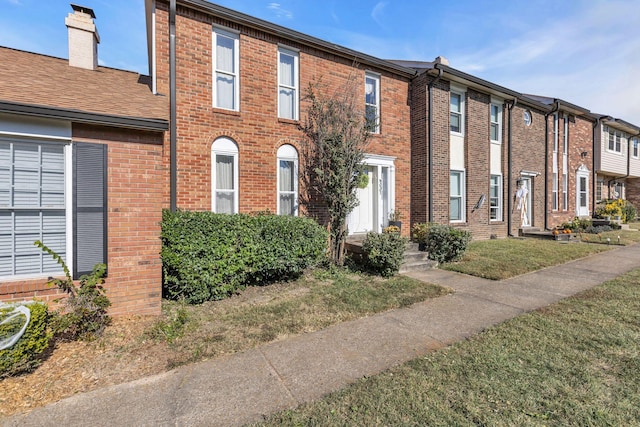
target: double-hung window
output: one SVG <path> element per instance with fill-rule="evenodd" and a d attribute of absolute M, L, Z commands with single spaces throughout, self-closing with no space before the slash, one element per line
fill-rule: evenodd
<path fill-rule="evenodd" d="M 232 32 L 214 27 L 213 30 L 213 66 L 214 72 L 213 78 L 214 82 L 213 89 L 213 106 L 217 108 L 239 111 L 239 35 Z"/>
<path fill-rule="evenodd" d="M 632 141 L 632 157 L 636 158 L 640 157 L 640 150 L 638 138 L 634 138 Z"/>
<path fill-rule="evenodd" d="M 278 79 L 279 83 L 278 88 L 278 117 L 293 120 L 298 120 L 299 112 L 299 64 L 299 53 L 288 49 L 280 48 L 278 51 Z"/>
<path fill-rule="evenodd" d="M 450 170 L 450 222 L 465 222 L 465 171 L 460 171 Z"/>
<path fill-rule="evenodd" d="M 558 208 L 559 199 L 558 196 L 559 196 L 558 191 L 558 173 L 554 172 L 552 175 L 552 210 L 556 211 Z"/>
<path fill-rule="evenodd" d="M 368 71 L 365 75 L 365 118 L 367 123 L 367 127 L 370 133 L 380 133 L 380 75 L 369 72 Z"/>
<path fill-rule="evenodd" d="M 213 212 L 220 213 L 233 214 L 238 213 L 238 148 L 234 141 L 223 137 L 216 140 L 212 145 L 212 208 Z"/>
<path fill-rule="evenodd" d="M 500 175 L 491 175 L 490 180 L 490 219 L 494 221 L 498 221 L 502 220 L 502 180 Z"/>
<path fill-rule="evenodd" d="M 562 203 L 562 208 L 565 212 L 568 208 L 568 175 L 567 173 L 563 173 L 562 178 L 562 196 L 563 194 Z"/>
<path fill-rule="evenodd" d="M 281 215 L 287 215 L 296 216 L 298 213 L 298 155 L 297 150 L 292 146 L 287 144 L 280 147 L 277 154 L 278 166 L 278 213 Z"/>
<path fill-rule="evenodd" d="M 62 257 L 71 268 L 75 278 L 92 271 L 93 266 L 98 263 L 106 263 L 106 219 L 106 145 L 96 144 L 73 144 L 56 141 L 15 138 L 0 138 L 0 277 L 35 277 L 45 275 L 62 275 L 62 268 L 50 257 L 33 244 L 38 239 Z"/>
<path fill-rule="evenodd" d="M 495 103 L 490 103 L 490 138 L 491 142 L 496 143 L 501 143 L 502 127 L 502 106 Z"/>
<path fill-rule="evenodd" d="M 454 133 L 463 134 L 464 132 L 464 93 L 450 91 L 450 131 Z"/>
<path fill-rule="evenodd" d="M 623 136 L 621 132 L 613 130 L 614 129 L 609 128 L 608 135 L 608 150 L 618 153 L 621 153 L 621 140 Z"/>

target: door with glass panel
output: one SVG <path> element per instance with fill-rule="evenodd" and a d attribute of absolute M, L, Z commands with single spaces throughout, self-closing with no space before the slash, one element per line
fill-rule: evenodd
<path fill-rule="evenodd" d="M 577 190 L 576 199 L 576 215 L 580 217 L 589 216 L 589 196 L 588 198 L 589 190 L 589 171 L 584 168 L 578 170 L 576 178 L 576 186 Z"/>

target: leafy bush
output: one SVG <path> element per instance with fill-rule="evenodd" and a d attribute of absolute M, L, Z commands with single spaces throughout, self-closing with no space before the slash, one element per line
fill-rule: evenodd
<path fill-rule="evenodd" d="M 469 232 L 452 227 L 443 225 L 434 225 L 429 228 L 426 244 L 426 248 L 429 258 L 438 262 L 443 263 L 453 261 L 461 257 L 466 250 L 468 245 L 471 241 L 471 235 Z"/>
<path fill-rule="evenodd" d="M 571 222 L 565 222 L 556 228 L 563 230 L 567 229 L 578 232 L 585 230 L 592 225 L 591 219 L 575 217 Z"/>
<path fill-rule="evenodd" d="M 413 225 L 412 232 L 412 241 L 421 244 L 425 244 L 428 236 L 429 230 L 436 223 L 429 222 L 425 223 L 417 223 Z"/>
<path fill-rule="evenodd" d="M 0 350 L 0 379 L 6 377 L 33 370 L 35 368 L 41 364 L 43 353 L 48 347 L 52 334 L 48 328 L 48 323 L 49 317 L 47 304 L 34 302 L 26 305 L 30 311 L 31 319 L 22 337 L 11 347 L 4 350 Z M 10 321 L 0 326 L 0 337 L 10 336 L 19 330 L 23 325 L 22 321 L 23 317 L 19 316 L 14 321 Z M 10 309 L 0 309 L 0 319 L 5 319 Z"/>
<path fill-rule="evenodd" d="M 251 215 L 239 214 L 235 215 L 182 211 L 174 212 L 164 211 L 162 225 L 162 256 L 164 278 L 163 285 L 165 296 L 171 299 L 183 299 L 188 303 L 200 303 L 205 301 L 222 299 L 245 286 L 264 284 L 272 281 L 297 277 L 307 268 L 322 260 L 326 252 L 327 232 L 314 221 L 308 218 L 272 215 L 263 213 Z"/>
<path fill-rule="evenodd" d="M 398 271 L 403 260 L 407 239 L 403 237 L 398 233 L 381 233 L 369 232 L 364 240 L 362 248 L 365 254 L 365 262 L 366 266 L 370 271 L 385 277 L 393 276 Z"/>
<path fill-rule="evenodd" d="M 590 226 L 585 229 L 584 232 L 590 234 L 599 234 L 603 232 L 611 231 L 613 230 L 611 226 L 607 225 L 600 225 L 598 226 Z"/>
<path fill-rule="evenodd" d="M 66 277 L 62 279 L 53 278 L 49 280 L 49 285 L 54 285 L 68 294 L 64 302 L 64 308 L 61 312 L 55 313 L 52 319 L 52 328 L 57 338 L 72 340 L 93 340 L 101 335 L 105 327 L 109 325 L 111 321 L 106 309 L 112 304 L 106 295 L 106 291 L 103 286 L 106 273 L 106 264 L 96 264 L 91 274 L 81 276 L 79 280 L 79 286 L 76 287 L 65 262 L 60 256 L 41 242 L 37 240 L 34 244 L 53 257 L 62 267 Z"/>
<path fill-rule="evenodd" d="M 625 201 L 627 202 L 622 206 L 621 211 L 622 209 L 622 219 L 624 223 L 627 223 L 635 220 L 637 213 L 636 207 L 631 203 L 629 201 Z"/>

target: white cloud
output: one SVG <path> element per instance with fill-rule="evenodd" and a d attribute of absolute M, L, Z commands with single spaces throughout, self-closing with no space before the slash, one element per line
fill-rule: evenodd
<path fill-rule="evenodd" d="M 384 10 L 388 4 L 388 2 L 384 1 L 379 1 L 374 7 L 371 13 L 371 18 L 380 26 L 384 28 L 385 26 L 382 20 L 383 17 L 384 19 Z"/>
<path fill-rule="evenodd" d="M 281 4 L 277 3 L 269 3 L 267 7 L 269 9 L 275 12 L 276 17 L 280 18 L 291 19 L 293 18 L 293 13 L 289 10 L 282 8 Z"/>
<path fill-rule="evenodd" d="M 640 38 L 635 34 L 640 23 L 640 14 L 636 13 L 637 4 L 632 1 L 585 3 L 586 8 L 574 8 L 579 12 L 562 19 L 556 19 L 545 25 L 520 32 L 514 31 L 511 39 L 491 40 L 485 48 L 472 52 L 458 51 L 448 55 L 453 67 L 521 92 L 539 94 L 563 99 L 599 113 L 609 114 L 640 125 L 640 106 L 635 100 L 640 93 L 640 81 L 637 77 L 637 72 L 640 68 Z"/>

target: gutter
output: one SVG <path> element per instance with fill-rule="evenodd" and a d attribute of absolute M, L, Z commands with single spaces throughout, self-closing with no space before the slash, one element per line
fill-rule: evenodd
<path fill-rule="evenodd" d="M 67 120 L 77 123 L 81 123 L 133 129 L 157 132 L 165 132 L 169 127 L 168 121 L 164 119 L 123 116 L 87 112 L 78 110 L 66 109 L 61 108 L 26 104 L 12 102 L 0 101 L 0 113 L 5 113 L 18 114 L 46 118 Z"/>
<path fill-rule="evenodd" d="M 170 50 L 169 54 L 170 70 L 170 208 L 171 212 L 177 211 L 177 129 L 176 120 L 177 116 L 176 101 L 176 0 L 170 0 L 169 27 L 170 25 Z"/>
<path fill-rule="evenodd" d="M 429 199 L 428 206 L 428 222 L 433 222 L 433 194 L 434 190 L 433 177 L 433 107 L 433 95 L 432 90 L 434 85 L 439 81 L 443 74 L 443 70 L 438 68 L 438 74 L 428 85 L 428 159 L 428 169 L 429 173 L 428 186 L 428 195 Z"/>
<path fill-rule="evenodd" d="M 508 147 L 507 162 L 507 191 L 508 195 L 507 200 L 507 234 L 509 237 L 513 237 L 512 228 L 512 188 L 512 111 L 518 102 L 518 98 L 514 98 L 511 102 L 504 102 L 509 112 L 508 129 L 508 139 L 507 143 Z"/>

